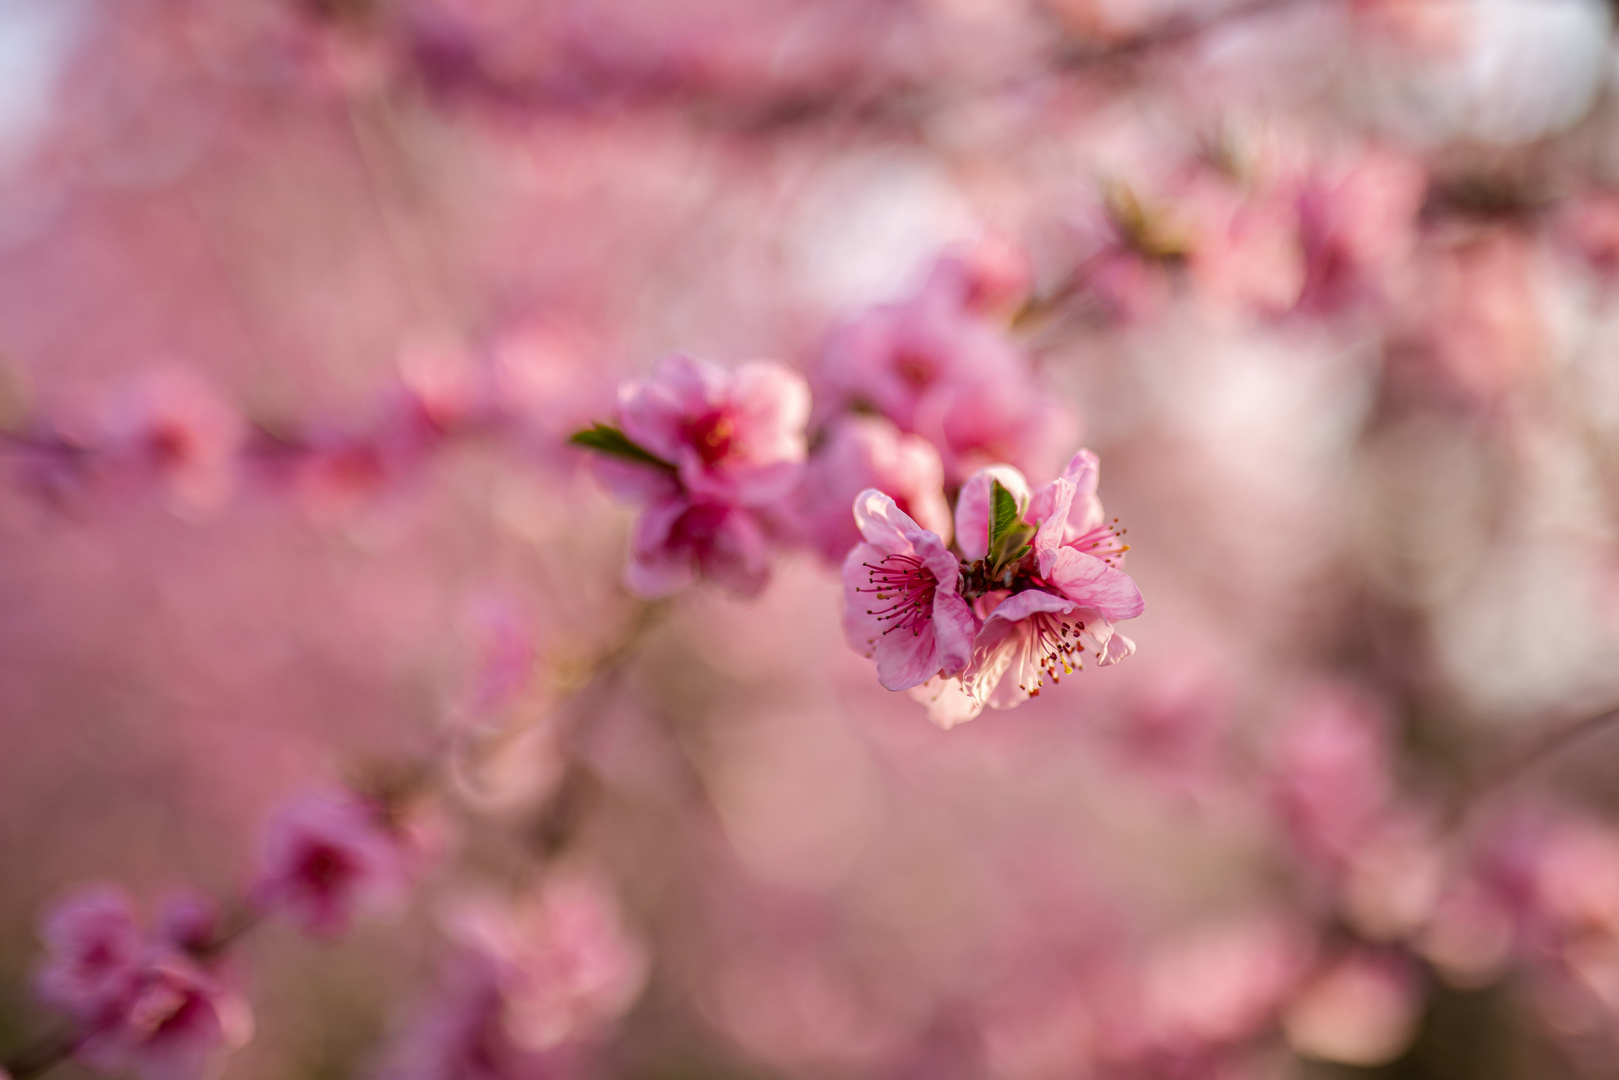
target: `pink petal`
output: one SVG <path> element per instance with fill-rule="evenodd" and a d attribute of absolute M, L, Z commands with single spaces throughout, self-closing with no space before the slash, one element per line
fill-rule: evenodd
<path fill-rule="evenodd" d="M 865 540 L 884 555 L 910 553 L 914 548 L 906 533 L 925 532 L 907 515 L 900 511 L 892 498 L 875 489 L 868 488 L 855 497 L 853 508 L 856 524 Z"/>
<path fill-rule="evenodd" d="M 1144 609 L 1144 602 L 1137 586 L 1129 575 L 1095 557 L 1078 552 L 1071 548 L 1061 548 L 1057 553 L 1051 572 L 1046 575 L 1064 594 L 1086 608 L 1096 610 L 1109 619 L 1122 620 L 1137 617 Z"/>
<path fill-rule="evenodd" d="M 952 592 L 948 594 L 941 589 L 935 593 L 932 630 L 937 642 L 938 670 L 949 676 L 959 675 L 967 666 L 972 656 L 974 640 L 978 627 L 970 608 L 964 599 Z"/>
<path fill-rule="evenodd" d="M 1037 556 L 1041 575 L 1049 578 L 1060 546 L 1065 538 L 1065 528 L 1075 493 L 1074 483 L 1066 478 L 1059 478 L 1042 491 L 1040 524 L 1033 546 Z"/>

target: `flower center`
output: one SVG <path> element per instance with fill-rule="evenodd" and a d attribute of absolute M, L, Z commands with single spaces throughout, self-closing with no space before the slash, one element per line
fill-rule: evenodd
<path fill-rule="evenodd" d="M 922 389 L 931 385 L 937 377 L 939 364 L 931 355 L 913 348 L 906 348 L 895 357 L 895 369 L 901 378 L 913 388 Z"/>
<path fill-rule="evenodd" d="M 314 891 L 324 896 L 330 896 L 343 888 L 354 874 L 356 868 L 351 858 L 344 852 L 330 845 L 316 844 L 306 853 L 299 867 L 299 877 Z"/>
<path fill-rule="evenodd" d="M 931 622 L 937 579 L 921 560 L 912 555 L 894 554 L 886 557 L 876 564 L 867 563 L 869 587 L 856 590 L 874 594 L 878 600 L 891 601 L 888 607 L 867 610 L 867 614 L 890 624 L 882 631 L 885 635 L 897 629 L 908 629 L 916 636 Z"/>
<path fill-rule="evenodd" d="M 1082 657 L 1084 649 L 1080 636 L 1085 626 L 1080 622 L 1071 622 L 1059 616 L 1048 613 L 1039 613 L 1029 618 L 1034 638 L 1031 649 L 1037 670 L 1032 687 L 1020 684 L 1020 688 L 1031 697 L 1038 696 L 1048 676 L 1055 686 L 1062 676 L 1083 668 Z"/>
<path fill-rule="evenodd" d="M 705 466 L 712 466 L 731 456 L 736 435 L 736 425 L 733 419 L 721 412 L 715 411 L 686 424 L 683 433 L 697 451 Z"/>

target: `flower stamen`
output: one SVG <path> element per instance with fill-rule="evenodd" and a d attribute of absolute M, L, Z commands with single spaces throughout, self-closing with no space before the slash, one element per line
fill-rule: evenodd
<path fill-rule="evenodd" d="M 893 601 L 888 607 L 867 610 L 866 614 L 875 616 L 879 621 L 892 623 L 883 630 L 884 636 L 897 629 L 909 629 L 915 635 L 919 635 L 932 619 L 937 579 L 921 560 L 912 555 L 894 554 L 886 557 L 876 564 L 862 563 L 868 570 L 869 587 L 857 588 L 855 592 L 872 593 L 878 600 Z"/>

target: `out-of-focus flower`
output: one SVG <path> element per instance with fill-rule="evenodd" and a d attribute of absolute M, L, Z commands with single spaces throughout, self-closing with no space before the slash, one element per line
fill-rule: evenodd
<path fill-rule="evenodd" d="M 515 597 L 504 591 L 487 590 L 469 597 L 463 607 L 462 622 L 471 652 L 470 671 L 455 710 L 465 720 L 476 722 L 496 715 L 522 693 L 534 671 L 538 648 L 536 626 Z"/>
<path fill-rule="evenodd" d="M 1306 854 L 1333 865 L 1346 858 L 1377 823 L 1391 798 L 1390 759 L 1383 717 L 1375 705 L 1356 691 L 1338 686 L 1322 686 L 1310 691 L 1292 710 L 1277 738 L 1272 764 L 1278 808 L 1296 843 Z"/>
<path fill-rule="evenodd" d="M 1573 251 L 1601 276 L 1610 281 L 1619 273 L 1619 192 L 1599 189 L 1572 196 L 1559 208 L 1554 235 L 1563 246 Z"/>
<path fill-rule="evenodd" d="M 112 886 L 93 886 L 63 900 L 46 917 L 42 930 L 49 952 L 37 984 L 42 999 L 72 1015 L 78 1027 L 75 1055 L 100 1068 L 132 1070 L 147 1080 L 198 1080 L 207 1073 L 223 1051 L 243 1045 L 252 1035 L 251 1016 L 212 949 L 214 936 L 212 912 L 192 900 L 168 904 L 156 934 L 148 940 L 138 928 L 128 898 Z"/>
<path fill-rule="evenodd" d="M 532 908 L 518 912 L 515 920 L 470 928 L 506 964 L 504 1024 L 508 1033 L 520 1046 L 543 1051 L 571 1040 L 592 1036 L 627 1010 L 640 993 L 648 974 L 648 960 L 641 946 L 625 929 L 613 898 L 600 885 L 582 878 L 564 878 L 549 882 Z"/>
<path fill-rule="evenodd" d="M 769 578 L 771 545 L 758 515 L 743 507 L 672 496 L 652 501 L 637 520 L 631 539 L 631 562 L 625 573 L 625 582 L 632 591 L 649 599 L 664 596 L 692 584 L 698 578 L 710 580 L 746 597 L 758 593 Z"/>
<path fill-rule="evenodd" d="M 252 1018 L 244 1001 L 220 976 L 180 951 L 159 950 L 145 959 L 119 1020 L 96 1030 L 80 1047 L 79 1056 L 100 1068 L 131 1069 L 146 1080 L 198 1080 L 209 1073 L 222 1052 L 242 1046 L 252 1037 Z"/>
<path fill-rule="evenodd" d="M 779 364 L 756 361 L 729 372 L 678 355 L 659 364 L 649 379 L 628 385 L 620 394 L 619 410 L 623 433 L 634 443 L 675 466 L 683 490 L 692 500 L 742 506 L 761 506 L 786 496 L 798 479 L 806 451 L 804 430 L 810 407 L 809 390 L 803 379 Z"/>
<path fill-rule="evenodd" d="M 1309 939 L 1285 918 L 1256 914 L 1202 928 L 1156 948 L 1144 964 L 1140 1021 L 1155 1050 L 1185 1059 L 1214 1048 L 1239 1044 L 1274 1022 L 1277 1011 L 1294 991 L 1310 960 Z"/>
<path fill-rule="evenodd" d="M 448 928 L 454 947 L 438 992 L 405 1026 L 377 1074 L 389 1080 L 535 1080 L 576 1073 L 582 1053 L 638 996 L 647 976 L 647 956 L 622 926 L 615 904 L 603 888 L 586 878 L 550 881 L 540 895 L 515 908 L 488 902 L 470 903 L 451 915 Z"/>
<path fill-rule="evenodd" d="M 975 308 L 975 293 L 961 273 L 948 266 L 934 275 L 917 295 L 901 303 L 879 306 L 860 314 L 830 337 L 819 367 L 822 415 L 839 408 L 864 407 L 891 419 L 902 431 L 918 433 L 932 441 L 941 453 L 947 483 L 957 484 L 974 470 L 1004 460 L 1032 470 L 1045 467 L 1053 447 L 1073 437 L 1071 418 L 1044 395 L 1024 356 L 1004 331 Z"/>
<path fill-rule="evenodd" d="M 1397 1058 L 1409 1045 L 1416 1032 L 1423 996 L 1420 973 L 1409 959 L 1398 952 L 1355 948 L 1325 964 L 1288 1005 L 1282 1020 L 1289 1041 L 1300 1053 L 1327 1061 L 1360 1066 L 1376 1066 Z"/>
<path fill-rule="evenodd" d="M 660 364 L 649 379 L 626 386 L 620 392 L 620 428 L 602 424 L 574 436 L 572 442 L 600 453 L 599 473 L 617 494 L 646 504 L 634 528 L 625 582 L 632 591 L 649 598 L 667 595 L 703 576 L 745 596 L 757 593 L 768 579 L 771 544 L 764 516 L 776 510 L 799 481 L 806 450 L 805 427 L 809 411 L 809 392 L 802 379 L 777 363 L 757 362 L 729 372 L 678 355 Z"/>
<path fill-rule="evenodd" d="M 1324 315 L 1388 296 L 1389 283 L 1415 246 L 1417 220 L 1428 179 L 1418 164 L 1390 151 L 1372 150 L 1362 155 L 1344 171 L 1317 170 L 1304 181 L 1297 197 L 1298 240 L 1304 255 L 1305 277 L 1298 303 L 1301 310 Z"/>
<path fill-rule="evenodd" d="M 901 510 L 922 527 L 948 541 L 952 526 L 950 509 L 943 492 L 943 470 L 938 451 L 924 438 L 902 433 L 892 423 L 880 417 L 855 415 L 834 419 L 823 440 L 810 456 L 796 502 L 801 527 L 810 543 L 828 560 L 839 564 L 861 536 L 849 509 L 857 494 L 868 487 L 887 493 Z"/>
<path fill-rule="evenodd" d="M 968 662 L 976 621 L 960 592 L 960 565 L 937 534 L 922 528 L 883 493 L 869 488 L 854 500 L 854 516 L 864 541 L 849 552 L 841 570 L 845 595 L 844 631 L 852 648 L 877 662 L 879 682 L 892 691 L 918 686 L 941 673 L 947 677 L 959 674 Z"/>
<path fill-rule="evenodd" d="M 304 931 L 317 936 L 334 936 L 346 931 L 356 913 L 388 908 L 402 900 L 408 882 L 411 858 L 402 838 L 385 819 L 382 810 L 349 791 L 312 793 L 290 801 L 273 816 L 265 828 L 253 897 L 259 908 L 284 914 Z"/>
<path fill-rule="evenodd" d="M 134 476 L 149 478 L 167 490 L 178 510 L 195 513 L 215 509 L 231 495 L 237 479 L 238 459 L 245 430 L 237 413 L 198 378 L 177 369 L 151 373 L 117 406 L 110 422 L 108 452 L 114 456 L 114 467 L 130 470 Z"/>
<path fill-rule="evenodd" d="M 128 897 L 114 886 L 90 886 L 59 901 L 47 912 L 40 931 L 48 953 L 36 979 L 40 999 L 92 1026 L 107 1022 L 121 1013 L 138 980 L 144 944 Z"/>

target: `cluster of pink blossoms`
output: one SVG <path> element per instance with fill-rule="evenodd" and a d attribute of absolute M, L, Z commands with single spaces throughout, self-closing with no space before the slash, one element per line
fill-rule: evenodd
<path fill-rule="evenodd" d="M 892 498 L 873 488 L 860 493 L 853 510 L 864 540 L 844 560 L 845 632 L 852 647 L 877 661 L 879 679 L 889 690 L 909 690 L 928 705 L 930 717 L 945 728 L 977 716 L 984 706 L 1005 710 L 1039 694 L 1045 684 L 1082 667 L 1086 653 L 1105 666 L 1133 654 L 1135 644 L 1114 629 L 1114 622 L 1136 617 L 1144 610 L 1140 590 L 1122 567 L 1126 546 L 1115 523 L 1106 520 L 1096 494 L 1100 468 L 1094 453 L 1081 449 L 1058 479 L 1032 495 L 1022 473 L 1006 464 L 977 471 L 962 488 L 955 510 L 955 550 L 900 510 Z"/>
<path fill-rule="evenodd" d="M 252 1016 L 231 969 L 230 948 L 237 936 L 261 916 L 281 916 L 311 935 L 329 937 L 345 931 L 356 914 L 383 909 L 398 901 L 422 858 L 421 846 L 375 802 L 348 791 L 310 793 L 287 802 L 268 822 L 243 917 L 228 928 L 213 904 L 186 893 L 165 903 L 151 932 L 143 934 L 126 893 L 110 885 L 90 885 L 63 898 L 47 912 L 40 931 L 47 951 L 36 982 L 40 999 L 72 1020 L 71 1054 L 96 1068 L 130 1070 L 147 1080 L 195 1080 L 213 1069 L 221 1053 L 245 1044 L 252 1035 Z"/>
<path fill-rule="evenodd" d="M 219 951 L 215 915 L 209 906 L 187 897 L 168 903 L 151 934 L 142 933 L 127 896 L 112 886 L 92 886 L 56 905 L 41 928 L 48 954 L 38 976 L 37 990 L 43 1001 L 66 1012 L 75 1023 L 75 1055 L 100 1068 L 133 1070 L 149 1080 L 184 1080 L 201 1075 L 221 1049 L 242 1045 L 252 1036 L 252 1018 Z"/>
<path fill-rule="evenodd" d="M 782 365 L 757 361 L 730 372 L 684 357 L 673 357 L 621 391 L 617 424 L 600 423 L 575 435 L 572 442 L 598 453 L 601 473 L 614 492 L 643 504 L 633 532 L 626 584 L 641 596 L 661 597 L 703 577 L 750 596 L 766 584 L 773 548 L 801 543 L 841 566 L 847 601 L 845 631 L 851 646 L 877 662 L 879 680 L 889 690 L 911 690 L 944 728 L 975 717 L 985 707 L 1009 709 L 1082 666 L 1086 652 L 1104 666 L 1132 654 L 1135 646 L 1113 626 L 1142 613 L 1141 593 L 1123 568 L 1122 530 L 1106 520 L 1097 494 L 1099 463 L 1089 450 L 1078 451 L 1058 478 L 1034 492 L 1018 465 L 1039 466 L 1052 433 L 1070 426 L 1064 414 L 1044 402 L 1034 372 L 992 316 L 1018 294 L 1022 280 L 1000 263 L 982 257 L 975 263 L 947 257 L 913 299 L 872 309 L 832 334 L 818 371 L 827 402 L 810 439 L 811 397 L 805 381 Z"/>

